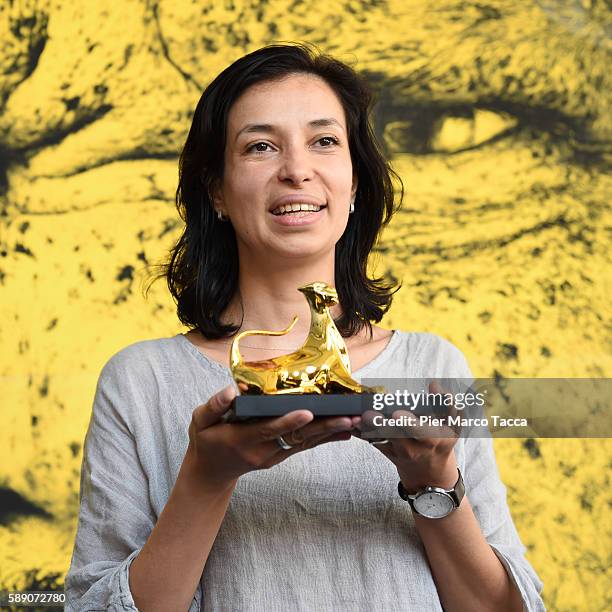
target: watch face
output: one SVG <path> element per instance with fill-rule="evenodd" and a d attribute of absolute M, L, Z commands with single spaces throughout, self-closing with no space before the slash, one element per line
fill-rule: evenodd
<path fill-rule="evenodd" d="M 434 491 L 422 493 L 413 502 L 414 507 L 418 513 L 428 518 L 442 518 L 448 515 L 454 509 L 455 505 L 451 497 L 448 494 Z"/>

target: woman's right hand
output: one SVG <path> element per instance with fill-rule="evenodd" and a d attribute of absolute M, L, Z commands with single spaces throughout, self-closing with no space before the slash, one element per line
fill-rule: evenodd
<path fill-rule="evenodd" d="M 229 385 L 213 396 L 206 403 L 194 409 L 189 430 L 189 443 L 184 463 L 191 476 L 207 487 L 224 488 L 233 484 L 242 474 L 255 470 L 269 468 L 297 453 L 323 443 L 350 439 L 352 431 L 360 421 L 360 417 L 327 417 L 314 420 L 312 412 L 305 410 L 296 410 L 277 418 L 260 419 L 246 423 L 226 423 L 223 417 L 237 393 L 235 386 Z M 277 436 L 282 436 L 293 448 L 286 450 L 282 449 L 277 442 Z"/>

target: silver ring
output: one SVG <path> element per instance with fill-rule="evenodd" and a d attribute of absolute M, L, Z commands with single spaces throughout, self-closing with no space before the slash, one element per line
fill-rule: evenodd
<path fill-rule="evenodd" d="M 288 450 L 292 448 L 293 448 L 293 446 L 287 443 L 283 437 L 279 435 L 276 439 L 276 440 L 280 448 L 284 450 Z"/>
<path fill-rule="evenodd" d="M 379 444 L 381 445 L 390 443 L 388 439 L 378 439 L 376 440 L 372 440 L 368 442 L 373 445 L 377 445 Z"/>

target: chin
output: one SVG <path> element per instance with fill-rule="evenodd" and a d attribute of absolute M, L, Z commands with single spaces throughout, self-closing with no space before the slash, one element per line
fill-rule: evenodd
<path fill-rule="evenodd" d="M 312 258 L 319 257 L 323 260 L 330 252 L 333 254 L 335 251 L 335 243 L 330 246 L 329 242 L 322 243 L 311 238 L 302 237 L 299 239 L 286 239 L 281 245 L 277 245 L 273 250 L 276 256 L 291 259 Z"/>

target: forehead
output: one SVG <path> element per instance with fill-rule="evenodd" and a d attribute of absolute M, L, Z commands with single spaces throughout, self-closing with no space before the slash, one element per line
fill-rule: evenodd
<path fill-rule="evenodd" d="M 297 123 L 306 125 L 311 121 L 324 117 L 335 118 L 341 126 L 346 129 L 345 114 L 341 102 L 332 88 L 319 76 L 307 74 L 295 74 L 277 80 L 261 82 L 248 88 L 236 101 L 231 108 L 228 117 L 228 135 L 237 132 L 247 123 L 262 123 L 282 126 Z"/>

